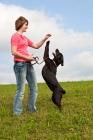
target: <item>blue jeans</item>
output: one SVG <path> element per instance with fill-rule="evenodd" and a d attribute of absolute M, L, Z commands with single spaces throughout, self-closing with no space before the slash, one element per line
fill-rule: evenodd
<path fill-rule="evenodd" d="M 22 101 L 24 96 L 25 88 L 25 84 L 26 80 L 27 80 L 29 87 L 30 91 L 28 101 L 28 111 L 36 112 L 37 110 L 35 103 L 36 103 L 37 95 L 37 84 L 35 72 L 33 66 L 29 61 L 29 63 L 25 62 L 15 62 L 14 65 L 14 72 L 16 77 L 17 87 L 17 88 L 14 100 L 14 106 L 13 111 L 15 115 L 21 114 L 23 112 Z"/>

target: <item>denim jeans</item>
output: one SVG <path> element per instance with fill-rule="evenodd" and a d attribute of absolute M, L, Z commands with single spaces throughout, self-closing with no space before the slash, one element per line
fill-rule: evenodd
<path fill-rule="evenodd" d="M 24 96 L 25 88 L 25 84 L 26 80 L 27 80 L 29 87 L 30 90 L 28 91 L 30 91 L 28 101 L 28 111 L 36 112 L 37 110 L 35 103 L 36 105 L 37 93 L 37 84 L 35 72 L 33 66 L 29 61 L 29 63 L 25 62 L 15 62 L 14 65 L 14 72 L 16 77 L 17 87 L 17 88 L 14 100 L 14 106 L 13 111 L 15 115 L 18 115 L 22 113 L 23 111 L 22 101 Z"/>

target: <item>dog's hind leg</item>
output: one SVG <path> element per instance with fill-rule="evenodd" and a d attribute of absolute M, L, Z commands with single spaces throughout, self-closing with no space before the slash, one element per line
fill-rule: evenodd
<path fill-rule="evenodd" d="M 52 99 L 53 103 L 59 108 L 60 111 L 62 108 L 61 102 L 62 94 L 63 93 L 55 93 L 57 94 L 53 93 L 52 95 Z"/>

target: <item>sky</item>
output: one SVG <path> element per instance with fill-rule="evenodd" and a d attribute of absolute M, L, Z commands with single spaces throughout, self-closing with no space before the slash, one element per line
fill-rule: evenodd
<path fill-rule="evenodd" d="M 49 0 L 45 1 L 41 0 L 33 0 L 35 1 L 29 0 L 26 1 L 22 0 L 4 0 L 0 0 L 0 84 L 14 84 L 17 82 L 16 81 L 13 69 L 14 62 L 13 60 L 13 56 L 11 53 L 11 46 L 10 42 L 12 34 L 16 33 L 15 28 L 15 21 L 19 16 L 23 16 L 28 19 L 29 23 L 29 25 L 27 31 L 24 35 L 34 42 L 37 43 L 44 38 L 47 33 L 49 33 L 52 35 L 50 39 L 49 37 L 50 43 L 49 50 L 50 50 L 49 54 L 51 59 L 53 58 L 52 51 L 53 53 L 57 47 L 63 55 L 64 57 L 64 66 L 59 66 L 57 69 L 57 78 L 59 82 L 68 81 L 93 80 L 93 61 L 92 63 L 93 57 L 93 0 L 53 0 L 49 1 Z M 28 50 L 29 54 L 35 53 L 34 54 L 34 55 L 39 57 L 39 61 L 40 63 L 43 59 L 44 50 L 46 42 L 45 42 L 40 49 L 36 50 L 32 48 L 28 47 Z M 42 65 L 35 64 L 34 67 L 36 74 L 38 84 L 40 82 L 44 82 L 41 72 L 43 67 L 45 63 L 40 64 Z"/>

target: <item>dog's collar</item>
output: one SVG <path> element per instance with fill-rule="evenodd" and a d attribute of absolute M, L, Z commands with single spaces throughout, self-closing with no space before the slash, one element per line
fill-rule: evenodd
<path fill-rule="evenodd" d="M 53 61 L 54 64 L 57 68 L 57 66 L 54 60 Z"/>

